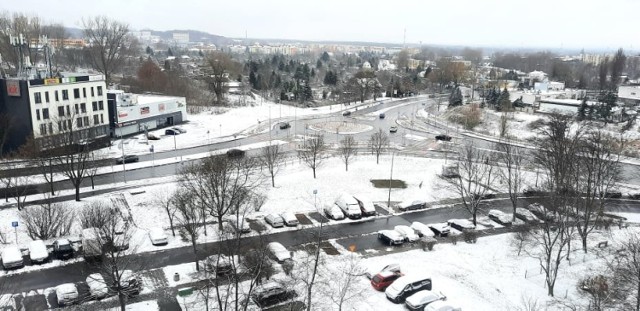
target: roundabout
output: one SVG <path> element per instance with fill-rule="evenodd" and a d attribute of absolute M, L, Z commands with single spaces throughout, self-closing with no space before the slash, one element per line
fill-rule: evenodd
<path fill-rule="evenodd" d="M 322 131 L 344 135 L 355 134 L 366 132 L 371 130 L 375 127 L 368 125 L 359 123 L 344 121 L 328 121 L 326 122 L 317 123 L 313 124 L 309 124 L 309 129 L 317 131 Z"/>

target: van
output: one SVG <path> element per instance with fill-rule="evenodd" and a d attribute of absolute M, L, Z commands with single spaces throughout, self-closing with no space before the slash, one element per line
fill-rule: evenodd
<path fill-rule="evenodd" d="M 18 268 L 23 267 L 24 265 L 22 254 L 19 248 L 15 246 L 8 246 L 3 249 L 1 255 L 3 266 L 5 269 Z"/>
<path fill-rule="evenodd" d="M 358 219 L 362 217 L 362 213 L 358 201 L 352 196 L 346 193 L 342 193 L 336 198 L 335 203 L 343 212 L 345 216 L 351 219 Z"/>
<path fill-rule="evenodd" d="M 424 290 L 432 290 L 432 283 L 431 278 L 423 275 L 415 274 L 417 275 L 406 275 L 399 278 L 390 285 L 385 291 L 387 298 L 391 301 L 395 303 L 400 303 L 404 302 L 406 298 L 419 291 Z"/>
<path fill-rule="evenodd" d="M 363 217 L 370 216 L 375 216 L 376 212 L 375 207 L 371 201 L 363 200 L 358 198 L 354 196 L 360 207 L 361 212 Z"/>

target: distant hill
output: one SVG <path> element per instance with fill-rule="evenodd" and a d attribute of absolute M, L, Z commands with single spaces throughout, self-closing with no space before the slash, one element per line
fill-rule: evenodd
<path fill-rule="evenodd" d="M 179 30 L 157 31 L 150 29 L 142 29 L 145 31 L 150 31 L 153 35 L 158 36 L 164 40 L 170 41 L 173 37 L 173 32 L 185 33 L 185 32 L 189 33 L 190 41 L 195 42 L 213 43 L 217 46 L 234 44 L 234 40 L 229 38 L 217 35 L 210 34 L 206 32 L 193 30 Z M 83 30 L 79 28 L 70 27 L 66 27 L 67 32 L 71 38 L 83 38 Z"/>

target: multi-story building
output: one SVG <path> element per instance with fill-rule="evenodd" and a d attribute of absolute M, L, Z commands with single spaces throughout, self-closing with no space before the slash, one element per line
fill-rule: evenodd
<path fill-rule="evenodd" d="M 98 146 L 105 145 L 109 142 L 109 135 L 108 114 L 105 83 L 103 75 L 71 74 L 63 74 L 57 77 L 49 78 L 40 78 L 36 77 L 0 79 L 0 114 L 4 114 L 10 117 L 11 122 L 9 139 L 5 142 L 5 151 L 15 150 L 25 143 L 29 137 L 33 138 L 39 148 L 44 149 L 53 148 L 70 144 L 90 144 Z"/>
<path fill-rule="evenodd" d="M 107 95 L 108 101 L 110 133 L 111 137 L 119 137 L 141 133 L 146 131 L 173 125 L 186 121 L 186 99 L 183 97 L 177 97 L 146 94 L 134 94 L 128 93 L 118 90 L 110 90 Z"/>

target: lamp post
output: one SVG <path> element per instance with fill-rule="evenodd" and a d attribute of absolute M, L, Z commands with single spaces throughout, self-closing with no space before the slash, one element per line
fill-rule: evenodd
<path fill-rule="evenodd" d="M 317 189 L 315 189 L 313 190 L 314 198 L 314 208 L 317 212 Z"/>
<path fill-rule="evenodd" d="M 122 131 L 120 131 L 121 144 L 122 156 L 123 174 L 123 180 L 126 185 L 126 171 L 125 158 L 124 141 L 122 137 Z"/>
<path fill-rule="evenodd" d="M 219 124 L 220 137 L 222 137 L 222 135 L 221 124 Z"/>
<path fill-rule="evenodd" d="M 392 153 L 391 171 L 390 174 L 389 182 L 388 199 L 388 208 L 390 208 L 390 203 L 391 189 L 392 177 L 393 173 L 393 169 L 394 159 L 395 153 Z"/>

